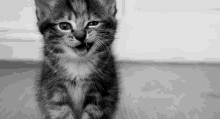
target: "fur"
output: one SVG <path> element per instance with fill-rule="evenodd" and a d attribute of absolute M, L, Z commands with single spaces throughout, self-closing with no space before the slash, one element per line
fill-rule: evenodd
<path fill-rule="evenodd" d="M 44 45 L 43 49 L 44 57 L 40 78 L 36 81 L 37 93 L 36 95 L 38 103 L 43 119 L 113 119 L 118 107 L 120 89 L 119 86 L 119 76 L 118 69 L 115 62 L 115 58 L 111 48 L 117 31 L 117 20 L 114 15 L 117 13 L 115 0 L 35 0 L 36 6 L 36 13 L 38 21 L 37 23 L 39 30 L 43 37 Z"/>

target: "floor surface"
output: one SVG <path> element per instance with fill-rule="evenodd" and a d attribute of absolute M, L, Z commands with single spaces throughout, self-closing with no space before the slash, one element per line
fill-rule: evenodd
<path fill-rule="evenodd" d="M 220 73 L 220 64 L 194 64 L 156 63 L 150 62 L 146 63 L 128 62 L 120 62 L 121 80 L 122 93 L 119 111 L 117 115 L 117 119 L 220 119 L 220 79 L 219 81 Z M 33 84 L 39 73 L 40 67 L 40 63 L 28 61 L 0 61 L 0 119 L 40 119 L 34 96 Z"/>

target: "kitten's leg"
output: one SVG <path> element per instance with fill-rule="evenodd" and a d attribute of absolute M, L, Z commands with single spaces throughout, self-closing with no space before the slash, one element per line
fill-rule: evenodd
<path fill-rule="evenodd" d="M 89 105 L 87 105 L 83 113 L 82 118 L 83 119 L 100 119 L 102 117 L 103 113 L 98 107 L 97 105 L 91 104 Z"/>
<path fill-rule="evenodd" d="M 49 112 L 49 116 L 46 117 L 51 117 L 47 119 L 74 119 L 71 112 L 69 107 L 67 106 L 58 106 L 56 108 L 52 109 L 50 109 L 46 110 Z"/>
<path fill-rule="evenodd" d="M 117 96 L 116 96 L 112 94 L 109 94 L 111 95 L 104 97 L 102 97 L 98 94 L 96 94 L 92 96 L 87 96 L 85 102 L 85 107 L 83 111 L 83 114 L 81 119 L 112 119 L 116 110 L 117 106 L 117 100 L 118 102 Z"/>
<path fill-rule="evenodd" d="M 42 119 L 74 119 L 73 115 L 69 106 L 69 105 L 66 104 L 63 99 L 64 94 L 59 93 L 55 92 L 51 98 L 50 99 L 49 101 L 48 99 L 44 105 L 44 110 L 45 110 L 43 114 L 45 116 L 43 116 L 44 118 Z"/>

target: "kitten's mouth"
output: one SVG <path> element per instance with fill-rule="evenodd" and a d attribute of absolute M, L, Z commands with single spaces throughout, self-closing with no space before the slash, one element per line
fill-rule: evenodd
<path fill-rule="evenodd" d="M 94 43 L 83 43 L 79 45 L 78 45 L 73 48 L 75 52 L 81 56 L 83 56 L 87 54 L 90 50 Z"/>

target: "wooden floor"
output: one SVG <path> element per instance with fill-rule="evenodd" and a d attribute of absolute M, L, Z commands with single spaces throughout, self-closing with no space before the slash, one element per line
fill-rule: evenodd
<path fill-rule="evenodd" d="M 220 64 L 200 64 L 156 63 L 150 62 L 146 63 L 124 62 L 119 62 L 122 80 L 121 81 L 121 85 L 122 89 L 120 109 L 117 115 L 117 119 L 220 119 L 220 79 L 219 81 L 220 73 Z M 40 63 L 38 62 L 22 61 L 18 62 L 0 61 L 0 119 L 40 119 L 34 96 L 33 84 L 39 73 Z"/>

